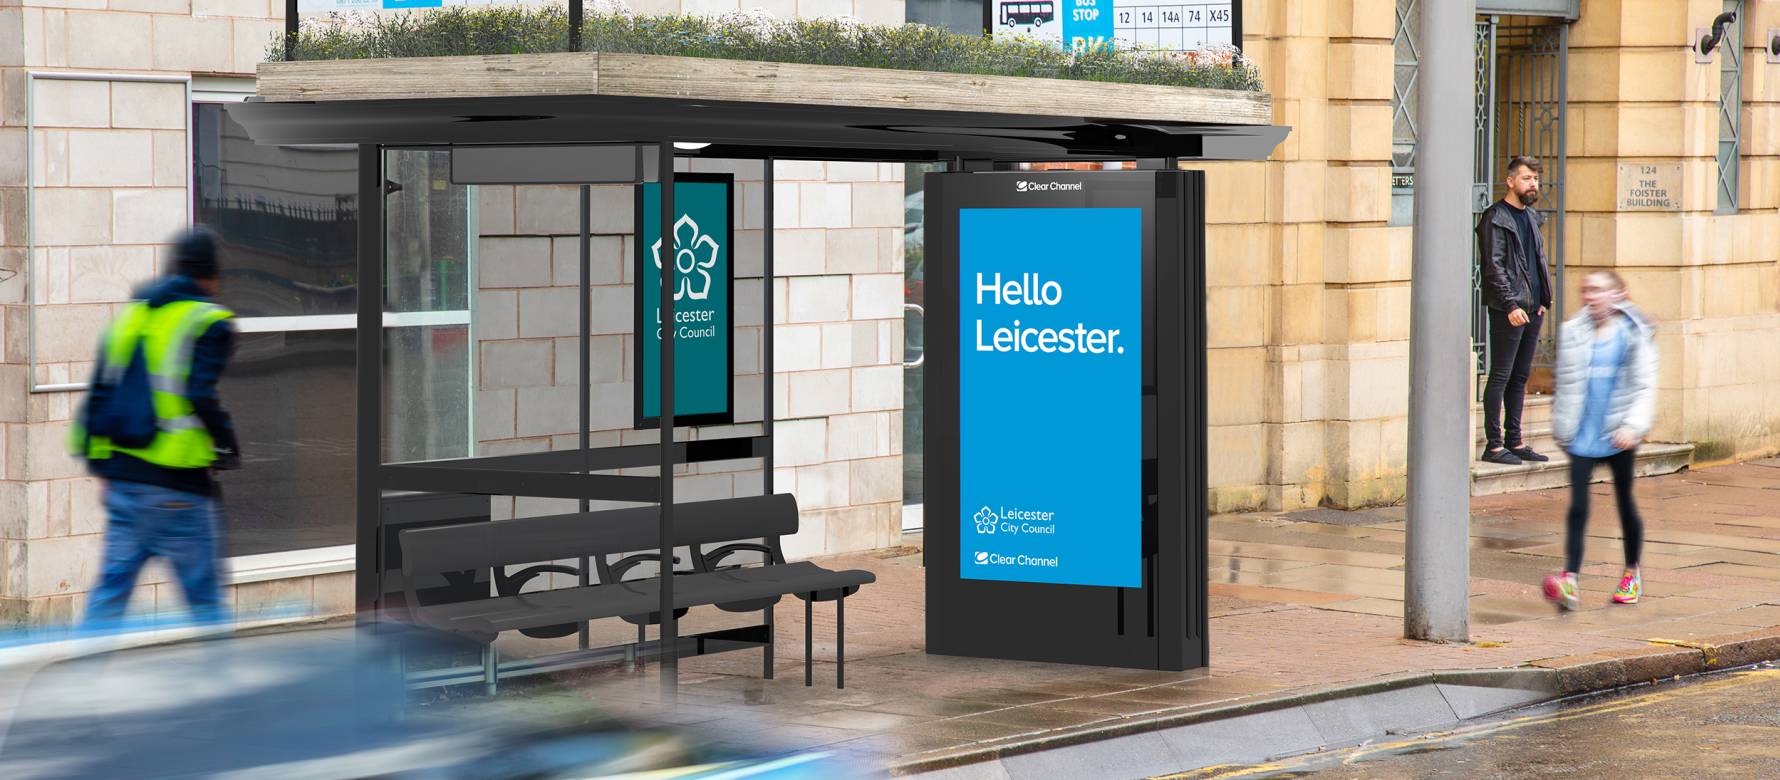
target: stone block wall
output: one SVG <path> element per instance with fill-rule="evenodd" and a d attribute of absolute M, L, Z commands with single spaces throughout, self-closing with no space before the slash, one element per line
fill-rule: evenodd
<path fill-rule="evenodd" d="M 186 221 L 189 167 L 185 86 L 111 80 L 39 80 L 31 87 L 37 133 L 29 142 L 35 216 L 26 215 L 26 70 L 175 76 L 250 76 L 283 25 L 279 0 L 27 0 L 0 4 L 0 574 L 0 623 L 61 621 L 78 617 L 95 576 L 104 521 L 99 487 L 63 449 L 77 393 L 30 391 L 33 386 L 84 382 L 99 333 L 136 284 L 150 277 L 165 255 L 161 243 Z M 779 171 L 780 273 L 775 306 L 783 335 L 776 416 L 781 422 L 776 488 L 796 492 L 806 510 L 805 528 L 788 551 L 801 556 L 895 544 L 900 510 L 901 166 L 785 164 Z M 475 315 L 483 339 L 475 425 L 483 453 L 574 446 L 575 204 L 570 188 L 490 188 L 481 194 L 485 253 L 511 262 L 481 280 Z M 602 191 L 594 212 L 596 273 L 595 408 L 623 413 L 596 419 L 596 445 L 644 437 L 628 428 L 630 293 L 613 285 L 629 280 L 630 199 L 627 191 Z M 351 610 L 351 574 L 335 571 L 268 578 L 238 575 L 228 597 L 239 613 L 252 616 L 274 605 L 306 606 L 326 615 Z M 901 22 L 901 0 L 806 0 L 768 4 L 779 16 L 850 15 L 872 22 Z M 758 491 L 757 470 L 712 463 L 684 475 L 680 490 L 690 499 Z M 738 284 L 738 321 L 756 346 L 738 351 L 738 367 L 759 374 L 759 281 Z M 132 606 L 139 614 L 182 604 L 163 566 L 145 571 Z M 742 202 L 755 204 L 740 257 L 758 269 L 760 184 L 757 167 Z M 633 3 L 637 11 L 724 12 L 742 5 L 703 2 Z M 759 409 L 759 379 L 738 386 L 738 409 Z M 29 370 L 33 309 L 37 371 Z"/>
<path fill-rule="evenodd" d="M 1393 502 L 1403 494 L 1407 436 L 1409 227 L 1388 227 L 1393 13 L 1390 0 L 1250 1 L 1244 4 L 1245 54 L 1257 65 L 1274 100 L 1276 122 L 1293 130 L 1268 162 L 1197 164 L 1207 173 L 1209 377 L 1212 506 L 1216 511 L 1332 505 L 1361 506 Z"/>
<path fill-rule="evenodd" d="M 1572 29 L 1571 129 L 1568 138 L 1571 186 L 1567 230 L 1569 311 L 1576 311 L 1580 277 L 1593 268 L 1613 268 L 1627 280 L 1633 297 L 1657 319 L 1662 368 L 1655 440 L 1695 442 L 1695 463 L 1759 457 L 1780 451 L 1780 374 L 1774 348 L 1780 324 L 1780 64 L 1765 62 L 1766 31 L 1780 27 L 1780 3 L 1746 2 L 1743 26 L 1738 210 L 1719 214 L 1717 171 L 1721 51 L 1708 63 L 1695 62 L 1693 29 L 1707 26 L 1722 8 L 1717 1 L 1624 4 L 1602 0 L 1584 0 L 1581 20 Z M 1682 164 L 1680 212 L 1621 212 L 1616 205 L 1617 164 L 1652 161 Z"/>
<path fill-rule="evenodd" d="M 787 553 L 798 557 L 895 545 L 901 530 L 902 166 L 871 163 L 780 162 L 775 170 L 774 389 L 776 460 L 774 491 L 795 493 L 804 512 L 802 533 L 788 542 Z M 578 215 L 575 187 L 478 187 L 480 244 L 476 329 L 480 362 L 474 414 L 480 455 L 575 448 L 577 444 Z M 591 187 L 591 399 L 593 447 L 655 442 L 655 430 L 633 430 L 635 366 L 633 333 L 635 253 L 633 192 L 628 186 Z M 732 173 L 737 182 L 734 309 L 736 329 L 735 425 L 698 427 L 689 435 L 718 437 L 759 433 L 763 410 L 761 269 L 765 188 L 760 164 L 753 161 L 687 161 L 683 170 Z M 684 466 L 676 477 L 676 494 L 687 501 L 759 494 L 763 486 L 757 460 Z M 496 517 L 574 510 L 575 501 L 497 498 Z"/>
<path fill-rule="evenodd" d="M 162 242 L 187 222 L 189 162 L 186 85 L 101 78 L 113 74 L 179 77 L 196 75 L 249 76 L 281 26 L 282 3 L 275 0 L 28 0 L 0 5 L 0 624 L 68 621 L 84 612 L 85 592 L 96 579 L 104 521 L 100 487 L 65 450 L 68 426 L 80 395 L 67 391 L 32 392 L 30 388 L 85 382 L 100 333 L 135 287 L 152 276 L 164 257 Z M 245 616 L 259 614 L 276 605 L 336 613 L 351 609 L 351 573 L 333 573 L 281 579 L 238 578 L 227 590 L 228 602 Z M 165 567 L 156 563 L 143 573 L 131 610 L 146 613 L 184 604 Z M 82 73 L 88 80 L 26 79 L 26 71 Z M 27 145 L 26 97 L 32 105 L 35 130 Z"/>
<path fill-rule="evenodd" d="M 1275 122 L 1294 129 L 1268 162 L 1203 165 L 1214 198 L 1208 212 L 1212 506 L 1222 510 L 1328 505 L 1351 507 L 1392 503 L 1405 491 L 1411 227 L 1389 226 L 1393 0 L 1246 0 L 1245 47 L 1275 99 Z M 1662 3 L 1586 0 L 1570 33 L 1565 295 L 1572 313 L 1581 276 L 1594 267 L 1614 268 L 1627 278 L 1637 299 L 1659 319 L 1663 368 L 1656 440 L 1695 442 L 1697 463 L 1757 457 L 1780 451 L 1780 372 L 1770 354 L 1780 319 L 1780 123 L 1780 68 L 1763 57 L 1766 30 L 1780 26 L 1780 7 L 1769 1 L 1745 5 L 1738 212 L 1715 214 L 1719 64 L 1696 64 L 1688 48 L 1694 28 L 1707 25 L 1721 8 L 1715 0 Z M 1681 213 L 1618 212 L 1615 206 L 1616 164 L 1648 160 L 1682 162 L 1684 183 Z"/>

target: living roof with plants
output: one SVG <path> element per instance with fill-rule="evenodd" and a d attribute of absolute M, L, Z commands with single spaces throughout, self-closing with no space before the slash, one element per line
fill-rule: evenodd
<path fill-rule="evenodd" d="M 807 64 L 1259 91 L 1262 87 L 1258 71 L 1233 48 L 1221 47 L 1189 53 L 1106 45 L 1067 52 L 1054 42 L 958 34 L 929 25 L 868 25 L 849 18 L 780 19 L 763 10 L 739 11 L 719 16 L 633 14 L 619 2 L 590 2 L 581 31 L 580 50 Z M 454 7 L 438 10 L 366 16 L 335 14 L 303 20 L 289 58 L 280 33 L 268 51 L 270 60 L 323 60 L 563 52 L 571 50 L 567 12 L 559 7 Z"/>

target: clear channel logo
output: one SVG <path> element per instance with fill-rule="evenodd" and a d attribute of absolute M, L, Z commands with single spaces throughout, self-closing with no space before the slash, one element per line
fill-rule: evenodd
<path fill-rule="evenodd" d="M 1051 181 L 1039 182 L 1019 179 L 1016 183 L 1016 192 L 1045 192 L 1068 191 L 1082 191 L 1084 182 L 1073 182 Z"/>
<path fill-rule="evenodd" d="M 974 553 L 974 564 L 981 566 L 1016 566 L 1023 567 L 1060 568 L 1060 556 L 1038 556 L 1025 554 L 1011 555 L 987 551 L 979 551 Z"/>

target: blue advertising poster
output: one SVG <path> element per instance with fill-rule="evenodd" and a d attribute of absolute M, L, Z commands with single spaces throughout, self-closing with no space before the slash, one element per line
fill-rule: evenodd
<path fill-rule="evenodd" d="M 966 579 L 1129 587 L 1142 587 L 1142 225 L 1140 208 L 965 208 L 959 216 L 960 329 L 960 577 Z"/>
<path fill-rule="evenodd" d="M 726 422 L 733 418 L 732 399 L 733 316 L 731 309 L 732 279 L 732 182 L 721 176 L 722 180 L 676 181 L 675 208 L 679 214 L 674 225 L 675 311 L 675 411 L 677 424 L 706 424 Z M 642 365 L 638 390 L 642 426 L 659 417 L 661 319 L 659 290 L 664 250 L 660 235 L 660 184 L 642 184 L 638 231 L 641 236 L 637 261 L 639 351 Z"/>

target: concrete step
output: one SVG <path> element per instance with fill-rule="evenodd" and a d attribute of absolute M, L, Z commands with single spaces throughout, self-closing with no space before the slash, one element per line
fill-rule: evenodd
<path fill-rule="evenodd" d="M 1528 395 L 1523 405 L 1522 418 L 1523 429 L 1541 425 L 1549 425 L 1551 418 L 1551 395 Z M 1482 404 L 1478 403 L 1473 406 L 1471 417 L 1472 430 L 1481 431 L 1483 416 Z"/>
<path fill-rule="evenodd" d="M 1530 445 L 1539 452 L 1549 454 L 1556 446 L 1552 431 L 1552 427 L 1549 421 L 1530 425 L 1523 424 L 1522 433 L 1523 442 Z M 1481 427 L 1474 431 L 1473 441 L 1477 452 L 1482 453 L 1485 442 L 1485 437 Z"/>
<path fill-rule="evenodd" d="M 1473 460 L 1471 468 L 1471 492 L 1473 496 L 1493 495 L 1563 487 L 1569 484 L 1569 457 L 1554 445 L 1549 450 L 1534 444 L 1535 448 L 1551 456 L 1551 461 L 1544 463 L 1527 463 L 1516 467 Z M 1647 443 L 1638 448 L 1635 471 L 1636 476 L 1653 476 L 1678 472 L 1689 466 L 1694 448 L 1692 444 Z M 1592 482 L 1610 481 L 1609 471 L 1602 466 L 1594 473 Z"/>

